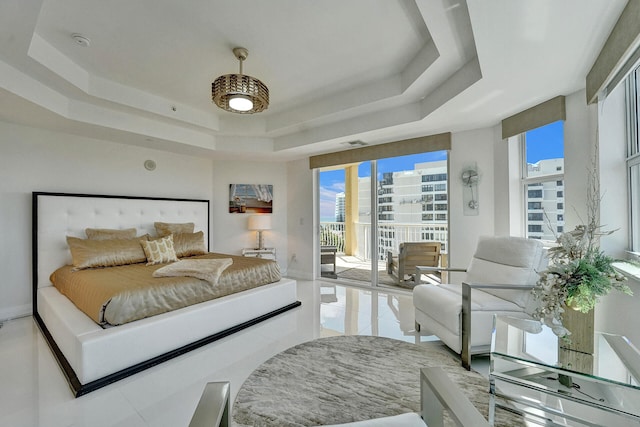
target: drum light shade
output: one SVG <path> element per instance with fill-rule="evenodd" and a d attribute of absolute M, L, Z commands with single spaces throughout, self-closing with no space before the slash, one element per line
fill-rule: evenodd
<path fill-rule="evenodd" d="M 258 245 L 256 249 L 264 249 L 264 244 L 262 235 L 262 231 L 271 229 L 271 215 L 254 215 L 249 217 L 248 222 L 248 229 L 257 231 L 257 239 Z"/>
<path fill-rule="evenodd" d="M 271 229 L 271 216 L 267 215 L 251 215 L 248 220 L 248 226 L 249 230 L 254 230 L 258 231 L 263 230 L 267 230 Z"/>
<path fill-rule="evenodd" d="M 223 75 L 215 79 L 212 85 L 212 101 L 219 107 L 227 111 L 243 114 L 251 114 L 263 111 L 268 108 L 269 102 L 269 91 L 266 85 L 257 78 L 243 74 L 242 64 L 249 54 L 246 48 L 234 48 L 233 53 L 239 61 L 239 73 Z"/>

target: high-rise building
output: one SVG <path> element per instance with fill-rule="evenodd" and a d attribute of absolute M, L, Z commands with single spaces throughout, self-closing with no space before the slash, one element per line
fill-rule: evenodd
<path fill-rule="evenodd" d="M 544 180 L 545 175 L 563 174 L 564 158 L 541 160 L 537 163 L 527 165 L 528 171 L 527 177 L 541 176 L 541 181 L 527 185 L 526 199 L 527 227 L 527 236 L 531 238 L 555 241 L 557 236 L 564 231 L 564 215 L 565 211 L 564 200 L 564 183 L 563 179 L 549 180 Z"/>
<path fill-rule="evenodd" d="M 336 194 L 335 211 L 335 222 L 345 222 L 345 194 L 346 193 L 342 192 Z"/>
<path fill-rule="evenodd" d="M 416 164 L 413 170 L 383 173 L 382 178 L 378 183 L 377 195 L 378 199 L 378 222 L 383 223 L 388 222 L 414 224 L 429 222 L 447 223 L 448 217 L 447 172 L 447 161 L 437 161 Z M 360 214 L 368 214 L 369 199 L 368 191 L 369 178 L 360 178 L 360 191 L 359 203 L 362 208 Z"/>
<path fill-rule="evenodd" d="M 447 161 L 436 161 L 415 164 L 414 169 L 410 170 L 383 173 L 381 179 L 377 184 L 377 191 L 378 209 L 377 214 L 380 236 L 378 244 L 381 257 L 389 250 L 396 251 L 399 241 L 415 241 L 438 240 L 445 244 L 446 240 L 446 228 L 448 224 Z M 371 222 L 370 183 L 370 177 L 361 177 L 359 181 L 359 195 L 358 199 L 360 223 L 367 223 Z M 444 237 L 435 234 L 433 229 L 442 229 Z"/>

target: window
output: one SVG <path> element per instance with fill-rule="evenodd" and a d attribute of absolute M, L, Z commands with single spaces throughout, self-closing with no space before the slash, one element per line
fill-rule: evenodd
<path fill-rule="evenodd" d="M 629 206 L 629 226 L 630 230 L 629 237 L 629 250 L 633 252 L 640 252 L 640 138 L 640 67 L 636 67 L 626 79 L 627 111 L 627 133 L 628 137 L 627 142 L 627 156 L 626 160 Z"/>
<path fill-rule="evenodd" d="M 434 190 L 437 191 L 446 191 L 447 187 L 446 188 L 446 183 L 441 183 L 443 184 L 435 184 L 434 186 Z"/>
<path fill-rule="evenodd" d="M 527 237 L 553 241 L 558 228 L 563 226 L 562 220 L 564 212 L 564 121 L 558 121 L 526 132 L 521 135 L 523 159 L 522 170 L 522 179 L 526 209 L 525 213 Z"/>
<path fill-rule="evenodd" d="M 564 215 L 562 214 L 558 214 L 557 216 L 557 220 L 559 221 L 563 221 L 564 219 Z"/>
<path fill-rule="evenodd" d="M 422 178 L 422 182 L 447 181 L 447 176 L 446 172 L 441 174 L 435 174 L 423 175 Z"/>
<path fill-rule="evenodd" d="M 438 201 L 447 201 L 447 195 L 446 193 L 444 194 L 436 194 L 435 196 L 435 200 Z"/>

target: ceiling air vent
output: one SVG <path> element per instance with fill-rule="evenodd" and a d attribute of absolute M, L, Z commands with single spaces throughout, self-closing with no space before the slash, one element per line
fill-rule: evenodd
<path fill-rule="evenodd" d="M 355 147 L 364 146 L 368 145 L 368 144 L 364 142 L 359 140 L 354 140 L 356 141 L 348 141 L 341 144 L 347 145 L 351 147 Z"/>

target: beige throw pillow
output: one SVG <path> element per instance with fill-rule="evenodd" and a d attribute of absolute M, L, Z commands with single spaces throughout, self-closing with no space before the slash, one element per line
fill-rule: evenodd
<path fill-rule="evenodd" d="M 141 238 L 129 239 L 119 239 L 95 240 L 83 239 L 67 236 L 67 242 L 71 253 L 73 266 L 77 269 L 82 269 L 94 267 L 106 267 L 131 264 L 145 262 L 147 258 L 141 245 L 141 241 L 146 241 L 147 235 Z"/>
<path fill-rule="evenodd" d="M 203 232 L 200 231 L 195 233 L 189 233 L 173 234 L 173 242 L 176 255 L 179 258 L 197 255 L 201 255 L 206 253 L 206 249 Z"/>
<path fill-rule="evenodd" d="M 153 222 L 158 236 L 163 237 L 171 234 L 192 233 L 194 232 L 195 225 L 192 222 L 188 223 L 173 223 L 157 222 Z"/>
<path fill-rule="evenodd" d="M 173 243 L 173 236 L 170 235 L 159 239 L 141 242 L 147 261 L 147 265 L 154 265 L 158 264 L 178 261 Z"/>
<path fill-rule="evenodd" d="M 86 228 L 85 231 L 87 238 L 91 240 L 97 240 L 120 239 L 132 239 L 136 237 L 137 232 L 136 228 L 122 229 L 112 229 L 90 228 Z"/>

